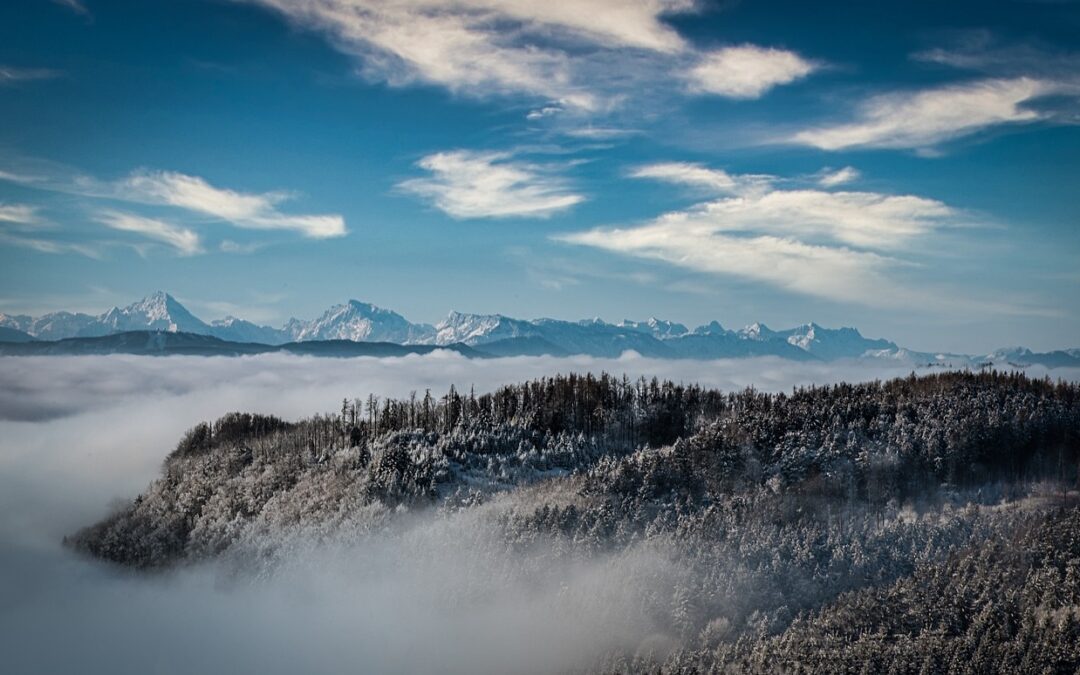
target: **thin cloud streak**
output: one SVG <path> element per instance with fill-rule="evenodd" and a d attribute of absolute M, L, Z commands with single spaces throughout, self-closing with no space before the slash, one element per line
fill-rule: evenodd
<path fill-rule="evenodd" d="M 834 187 L 856 181 L 861 177 L 861 173 L 853 167 L 849 166 L 836 170 L 823 173 L 818 180 L 819 185 L 826 187 Z"/>
<path fill-rule="evenodd" d="M 39 208 L 32 205 L 4 203 L 0 201 L 0 223 L 22 225 L 38 226 L 44 224 L 44 220 L 38 215 Z"/>
<path fill-rule="evenodd" d="M 78 14 L 86 16 L 89 15 L 89 11 L 82 0 L 51 0 L 56 4 L 63 6 Z"/>
<path fill-rule="evenodd" d="M 336 215 L 287 215 L 277 210 L 276 205 L 290 197 L 284 193 L 245 193 L 213 186 L 200 177 L 165 171 L 137 171 L 116 186 L 116 196 L 133 201 L 172 206 L 218 218 L 244 229 L 294 230 L 309 238 L 329 238 L 342 236 L 347 233 L 343 217 Z"/>
<path fill-rule="evenodd" d="M 92 244 L 84 244 L 51 240 L 5 232 L 0 229 L 0 243 L 27 249 L 42 253 L 59 255 L 73 253 L 97 260 L 103 259 L 103 254 L 99 246 Z"/>
<path fill-rule="evenodd" d="M 1027 77 L 1010 79 L 990 79 L 951 85 L 910 93 L 893 93 L 876 96 L 862 104 L 855 121 L 802 130 L 789 137 L 788 142 L 831 151 L 855 148 L 928 149 L 948 140 L 973 134 L 994 126 L 1036 122 L 1047 118 L 1045 114 L 1028 106 L 1035 100 L 1050 95 L 1068 92 L 1068 88 L 1060 83 Z"/>
<path fill-rule="evenodd" d="M 660 261 L 695 272 L 747 280 L 795 294 L 872 307 L 902 307 L 945 312 L 962 300 L 969 309 L 1024 315 L 1045 315 L 1043 309 L 1014 307 L 1004 303 L 961 299 L 952 294 L 937 295 L 901 282 L 899 271 L 919 265 L 910 255 L 941 230 L 966 225 L 967 215 L 941 202 L 917 196 L 813 189 L 777 189 L 780 178 L 749 180 L 695 164 L 664 163 L 637 168 L 632 175 L 713 190 L 722 197 L 662 215 L 640 226 L 595 229 L 558 235 L 556 241 L 601 249 L 627 256 Z"/>
<path fill-rule="evenodd" d="M 0 86 L 12 85 L 24 82 L 40 80 L 51 79 L 59 76 L 59 72 L 54 70 L 43 68 L 25 68 L 0 65 Z"/>
<path fill-rule="evenodd" d="M 281 211 L 278 205 L 294 197 L 290 192 L 249 193 L 215 186 L 201 177 L 168 171 L 136 170 L 124 178 L 114 181 L 106 181 L 77 172 L 67 167 L 46 162 L 36 162 L 31 173 L 21 170 L 0 170 L 0 179 L 34 189 L 71 195 L 101 201 L 175 208 L 193 215 L 225 222 L 240 229 L 296 232 L 307 238 L 320 239 L 341 237 L 348 233 L 344 218 L 338 214 L 289 214 Z M 202 251 L 200 246 L 193 250 L 183 238 L 167 239 L 166 229 L 156 228 L 156 238 L 187 254 Z M 104 218 L 107 223 L 119 222 L 111 215 L 115 210 L 95 209 L 106 214 Z M 9 218 L 17 215 L 15 211 L 9 211 Z M 5 219 L 0 212 L 0 222 Z"/>
<path fill-rule="evenodd" d="M 138 234 L 149 239 L 163 243 L 175 249 L 182 255 L 188 256 L 197 254 L 203 251 L 199 235 L 192 230 L 176 226 L 161 220 L 148 218 L 118 211 L 105 211 L 98 215 L 98 221 L 114 230 Z"/>

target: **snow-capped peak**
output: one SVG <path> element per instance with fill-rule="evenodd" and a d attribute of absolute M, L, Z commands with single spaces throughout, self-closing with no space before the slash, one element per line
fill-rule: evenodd
<path fill-rule="evenodd" d="M 759 341 L 770 339 L 776 336 L 776 333 L 770 329 L 765 324 L 756 322 L 743 328 L 738 331 L 739 336 L 744 339 Z"/>
<path fill-rule="evenodd" d="M 391 342 L 402 344 L 409 344 L 419 342 L 429 337 L 432 330 L 430 326 L 412 324 L 399 314 L 372 304 L 353 299 L 344 304 L 333 306 L 317 319 L 308 323 L 300 322 L 290 322 L 290 326 L 295 332 L 293 339 L 298 341 L 313 340 L 339 340 Z"/>
<path fill-rule="evenodd" d="M 436 344 L 443 345 L 458 343 L 474 345 L 510 338 L 538 336 L 539 332 L 532 323 L 507 317 L 499 314 L 471 314 L 452 311 L 445 319 L 435 326 L 434 340 Z"/>
<path fill-rule="evenodd" d="M 650 317 L 647 321 L 641 322 L 630 320 L 625 320 L 616 325 L 621 328 L 626 328 L 640 332 L 648 333 L 661 340 L 668 339 L 685 335 L 689 333 L 688 328 L 683 324 L 667 320 L 658 319 L 655 317 Z"/>
<path fill-rule="evenodd" d="M 89 326 L 83 332 L 105 333 L 138 330 L 149 330 L 175 332 L 208 333 L 208 326 L 193 315 L 173 297 L 164 291 L 158 291 L 124 308 L 115 307 L 98 317 L 95 326 Z"/>

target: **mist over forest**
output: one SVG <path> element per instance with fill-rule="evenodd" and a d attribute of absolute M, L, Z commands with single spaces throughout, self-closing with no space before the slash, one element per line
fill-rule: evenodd
<path fill-rule="evenodd" d="M 321 360 L 273 355 L 244 359 L 101 357 L 7 359 L 0 409 L 0 567 L 0 644 L 14 672 L 97 670 L 132 672 L 341 671 L 365 664 L 365 672 L 611 672 L 804 671 L 988 672 L 1005 663 L 1019 671 L 1073 672 L 1080 588 L 1076 487 L 1080 398 L 1075 385 L 1039 379 L 1046 374 L 948 374 L 801 364 L 767 359 L 721 362 L 525 358 L 484 361 L 434 354 L 400 359 Z M 1080 374 L 1055 370 L 1052 377 L 1075 383 Z"/>

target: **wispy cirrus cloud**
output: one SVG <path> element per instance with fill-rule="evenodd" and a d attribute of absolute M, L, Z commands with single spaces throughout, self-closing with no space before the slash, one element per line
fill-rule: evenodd
<path fill-rule="evenodd" d="M 60 76 L 59 72 L 55 70 L 44 68 L 29 68 L 0 65 L 0 86 L 17 84 L 23 82 L 50 79 Z"/>
<path fill-rule="evenodd" d="M 80 0 L 51 0 L 56 4 L 63 6 L 80 15 L 88 15 L 89 11 L 85 4 Z"/>
<path fill-rule="evenodd" d="M 975 133 L 999 125 L 1030 123 L 1045 119 L 1046 115 L 1030 105 L 1038 99 L 1055 94 L 1070 93 L 1075 95 L 1078 91 L 1059 82 L 1029 77 L 987 79 L 950 85 L 914 92 L 892 93 L 875 96 L 863 103 L 853 121 L 802 130 L 789 137 L 790 142 L 830 151 L 859 148 L 927 149 L 946 141 Z"/>
<path fill-rule="evenodd" d="M 458 150 L 427 155 L 417 165 L 431 173 L 430 177 L 410 179 L 397 184 L 400 190 L 421 197 L 455 219 L 521 217 L 543 218 L 567 209 L 583 201 L 586 197 L 573 191 L 565 179 L 553 174 L 550 168 L 514 159 L 509 153 Z"/>
<path fill-rule="evenodd" d="M 590 246 L 636 257 L 658 260 L 695 271 L 741 278 L 764 283 L 790 292 L 868 305 L 897 304 L 895 288 L 890 289 L 884 271 L 899 262 L 874 253 L 804 243 L 794 239 L 766 235 L 742 237 L 725 234 L 708 222 L 682 223 L 666 218 L 640 227 L 590 230 L 558 237 L 563 242 Z"/>
<path fill-rule="evenodd" d="M 561 111 L 594 112 L 607 110 L 639 92 L 642 80 L 650 81 L 649 91 L 676 93 L 678 80 L 671 73 L 685 73 L 696 91 L 740 98 L 757 98 L 773 87 L 805 77 L 815 66 L 793 52 L 746 45 L 702 53 L 664 20 L 671 16 L 692 14 L 700 9 L 697 0 L 586 0 L 582 2 L 535 2 L 528 0 L 246 0 L 275 10 L 293 23 L 326 33 L 338 49 L 359 59 L 362 71 L 370 78 L 396 85 L 427 83 L 472 96 L 519 94 L 552 102 L 529 112 L 533 120 Z"/>
<path fill-rule="evenodd" d="M 710 168 L 692 162 L 663 162 L 636 167 L 629 172 L 630 177 L 651 179 L 698 188 L 713 192 L 725 193 L 742 192 L 765 188 L 775 177 L 764 175 L 733 175 L 723 170 Z"/>
<path fill-rule="evenodd" d="M 159 242 L 171 247 L 181 254 L 188 256 L 203 252 L 200 236 L 193 230 L 185 228 L 157 219 L 149 218 L 125 212 L 107 210 L 100 213 L 97 218 L 102 224 L 114 230 L 137 234 L 154 241 Z"/>
<path fill-rule="evenodd" d="M 279 192 L 263 193 L 247 193 L 213 186 L 202 178 L 175 172 L 142 170 L 134 173 L 113 186 L 114 194 L 121 199 L 177 207 L 226 221 L 240 228 L 268 230 L 292 230 L 310 238 L 328 238 L 344 236 L 347 232 L 343 216 L 338 215 L 293 215 L 280 212 L 276 206 L 290 197 L 288 193 Z"/>
<path fill-rule="evenodd" d="M 40 208 L 34 205 L 6 203 L 0 202 L 0 223 L 33 226 L 38 226 L 45 223 L 44 219 L 39 215 Z"/>
<path fill-rule="evenodd" d="M 68 167 L 45 162 L 33 162 L 10 170 L 0 170 L 0 179 L 38 190 L 75 195 L 93 202 L 92 210 L 97 213 L 115 211 L 99 206 L 100 202 L 175 208 L 190 222 L 182 230 L 186 232 L 196 232 L 190 227 L 208 219 L 224 222 L 241 229 L 292 231 L 309 238 L 322 239 L 344 236 L 348 232 L 343 215 L 335 214 L 294 214 L 283 212 L 279 206 L 295 196 L 288 192 L 246 192 L 215 186 L 202 177 L 168 171 L 137 170 L 118 180 L 103 180 L 77 172 Z M 201 246 L 192 247 L 189 240 L 173 237 L 174 249 L 190 254 L 203 251 Z M 158 239 L 171 243 L 161 238 L 169 231 L 157 227 Z M 108 223 L 121 222 L 109 215 L 103 219 Z"/>
<path fill-rule="evenodd" d="M 46 239 L 40 237 L 17 234 L 0 229 L 0 244 L 8 245 L 36 251 L 40 253 L 55 254 L 65 254 L 72 253 L 95 259 L 103 259 L 103 254 L 101 246 L 91 243 L 83 243 Z"/>
<path fill-rule="evenodd" d="M 101 258 L 100 247 L 50 238 L 46 238 L 42 234 L 42 229 L 49 229 L 50 223 L 40 213 L 40 208 L 33 205 L 0 202 L 0 244 L 33 250 L 42 253 L 58 254 L 73 253 L 93 258 Z"/>
<path fill-rule="evenodd" d="M 921 295 L 899 283 L 892 273 L 916 263 L 899 255 L 935 232 L 962 223 L 963 214 L 941 202 L 916 196 L 815 189 L 782 189 L 774 186 L 781 180 L 765 181 L 762 176 L 749 180 L 697 165 L 666 163 L 638 168 L 633 175 L 700 187 L 712 187 L 718 198 L 662 215 L 640 226 L 600 228 L 558 236 L 561 242 L 594 247 L 634 257 L 657 260 L 690 270 L 758 282 L 793 293 L 870 306 L 909 306 L 918 303 Z"/>
<path fill-rule="evenodd" d="M 691 92 L 717 95 L 737 99 L 757 99 L 775 87 L 787 84 L 806 77 L 817 69 L 818 65 L 791 51 L 748 44 L 724 48 L 703 54 L 699 62 L 685 73 Z"/>
<path fill-rule="evenodd" d="M 662 14 L 689 11 L 694 4 L 687 0 L 590 0 L 585 7 L 577 3 L 541 3 L 515 0 L 249 0 L 275 10 L 295 23 L 325 32 L 341 50 L 360 58 L 363 71 L 370 77 L 398 85 L 418 81 L 444 86 L 452 91 L 477 95 L 496 93 L 521 93 L 544 97 L 575 108 L 594 109 L 600 104 L 595 95 L 575 80 L 567 45 L 592 49 L 628 48 L 663 53 L 679 52 L 686 45 L 679 35 L 660 20 Z"/>
<path fill-rule="evenodd" d="M 959 31 L 948 34 L 942 44 L 912 53 L 910 57 L 914 62 L 938 65 L 963 70 L 987 73 L 1000 77 L 1015 77 L 1024 76 L 1063 81 L 1076 80 L 1080 67 L 1080 51 L 1052 47 L 1044 43 L 1007 42 L 991 31 L 982 29 Z"/>

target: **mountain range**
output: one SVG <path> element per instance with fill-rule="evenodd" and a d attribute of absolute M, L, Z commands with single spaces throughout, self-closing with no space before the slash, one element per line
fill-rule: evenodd
<path fill-rule="evenodd" d="M 260 325 L 231 316 L 208 323 L 195 316 L 170 294 L 160 291 L 123 308 L 115 307 L 99 315 L 58 311 L 38 317 L 0 314 L 0 353 L 100 353 L 104 352 L 242 354 L 275 351 L 336 355 L 423 353 L 437 347 L 452 348 L 469 356 L 580 355 L 615 358 L 630 350 L 647 357 L 708 359 L 773 356 L 796 360 L 829 361 L 841 359 L 893 360 L 918 365 L 964 366 L 991 363 L 1056 367 L 1080 366 L 1080 349 L 1039 353 L 1020 347 L 1002 349 L 986 355 L 931 353 L 906 350 L 890 340 L 866 338 L 855 327 L 827 328 L 811 323 L 784 330 L 773 330 L 759 322 L 733 331 L 715 321 L 692 329 L 680 323 L 656 319 L 610 323 L 597 319 L 570 321 L 543 318 L 526 320 L 494 314 L 487 315 L 452 312 L 437 325 L 414 323 L 394 311 L 356 300 L 332 307 L 314 320 L 291 319 L 280 328 Z M 105 340 L 97 338 L 133 333 L 129 338 Z M 32 344 L 45 341 L 61 343 L 54 347 Z M 154 333 L 185 335 L 167 339 Z"/>

